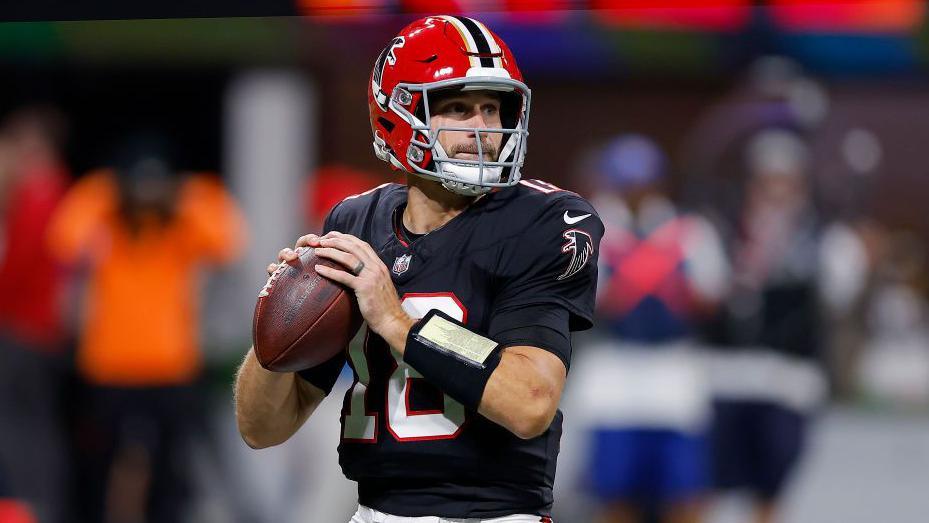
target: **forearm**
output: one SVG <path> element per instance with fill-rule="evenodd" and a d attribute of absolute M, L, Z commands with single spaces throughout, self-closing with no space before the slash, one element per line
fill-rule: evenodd
<path fill-rule="evenodd" d="M 551 374 L 537 368 L 537 362 L 525 354 L 526 349 L 539 350 L 528 347 L 511 347 L 504 350 L 499 363 L 487 382 L 478 410 L 480 414 L 525 439 L 536 437 L 547 430 L 555 416 L 560 398 L 563 380 L 551 379 Z"/>
<path fill-rule="evenodd" d="M 269 371 L 261 367 L 256 358 L 253 349 L 250 349 L 238 371 L 235 386 L 235 404 L 237 424 L 242 437 L 251 448 L 263 448 L 279 444 L 285 441 L 299 429 L 323 398 L 324 393 L 308 384 L 302 384 L 295 373 L 282 373 Z"/>
<path fill-rule="evenodd" d="M 556 413 L 566 375 L 565 367 L 561 360 L 551 352 L 533 346 L 511 346 L 502 350 L 499 361 L 488 377 L 480 372 L 472 373 L 462 366 L 460 374 L 435 358 L 436 353 L 429 349 L 425 351 L 418 349 L 411 359 L 407 359 L 407 338 L 414 321 L 406 315 L 404 319 L 399 319 L 383 330 L 383 336 L 394 350 L 403 356 L 405 361 L 441 388 L 447 394 L 471 408 L 477 408 L 478 413 L 525 439 L 539 436 L 549 427 Z M 482 392 L 471 387 L 468 383 L 478 383 L 474 380 L 486 380 Z"/>
<path fill-rule="evenodd" d="M 408 336 L 411 329 L 417 320 L 411 317 L 402 310 L 398 308 L 398 310 L 380 325 L 375 326 L 371 326 L 387 343 L 392 349 L 402 356 L 404 354 Z"/>

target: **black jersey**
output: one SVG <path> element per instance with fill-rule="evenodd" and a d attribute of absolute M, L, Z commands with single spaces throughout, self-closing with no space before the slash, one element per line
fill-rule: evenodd
<path fill-rule="evenodd" d="M 595 298 L 598 244 L 604 228 L 592 205 L 576 194 L 539 181 L 530 180 L 484 196 L 442 227 L 412 240 L 404 235 L 400 219 L 407 196 L 407 186 L 390 183 L 342 202 L 331 211 L 325 228 L 351 234 L 369 243 L 390 270 L 405 312 L 418 318 L 434 307 L 465 323 L 471 329 L 506 345 L 533 345 L 554 352 L 568 366 L 570 359 L 570 331 L 590 328 Z M 356 380 L 343 401 L 340 466 L 348 478 L 358 481 L 360 502 L 377 510 L 402 516 L 494 517 L 517 513 L 549 514 L 562 419 L 560 410 L 544 435 L 522 441 L 506 429 L 467 409 L 421 377 L 375 333 L 367 332 L 364 344 L 347 355 Z"/>

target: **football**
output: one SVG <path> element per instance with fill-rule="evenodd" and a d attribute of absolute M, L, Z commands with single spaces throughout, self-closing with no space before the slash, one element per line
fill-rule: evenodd
<path fill-rule="evenodd" d="M 342 266 L 330 260 L 317 257 L 313 248 L 299 248 L 299 259 L 292 262 L 282 263 L 270 277 L 258 296 L 253 319 L 253 341 L 255 353 L 260 364 L 271 371 L 290 372 L 314 367 L 328 360 L 346 348 L 360 327 L 363 319 L 351 289 L 318 275 L 313 266 L 319 264 L 345 270 Z"/>

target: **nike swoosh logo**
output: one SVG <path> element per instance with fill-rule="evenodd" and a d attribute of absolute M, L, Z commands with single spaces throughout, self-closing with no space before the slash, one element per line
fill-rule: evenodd
<path fill-rule="evenodd" d="M 591 214 L 585 214 L 573 217 L 569 215 L 569 211 L 565 211 L 563 218 L 566 224 L 571 225 L 575 224 L 591 216 Z"/>

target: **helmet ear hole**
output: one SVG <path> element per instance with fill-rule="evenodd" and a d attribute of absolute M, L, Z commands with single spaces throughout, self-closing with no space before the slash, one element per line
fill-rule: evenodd
<path fill-rule="evenodd" d="M 387 134 L 391 134 L 395 126 L 394 123 L 383 117 L 379 117 L 377 121 Z"/>

